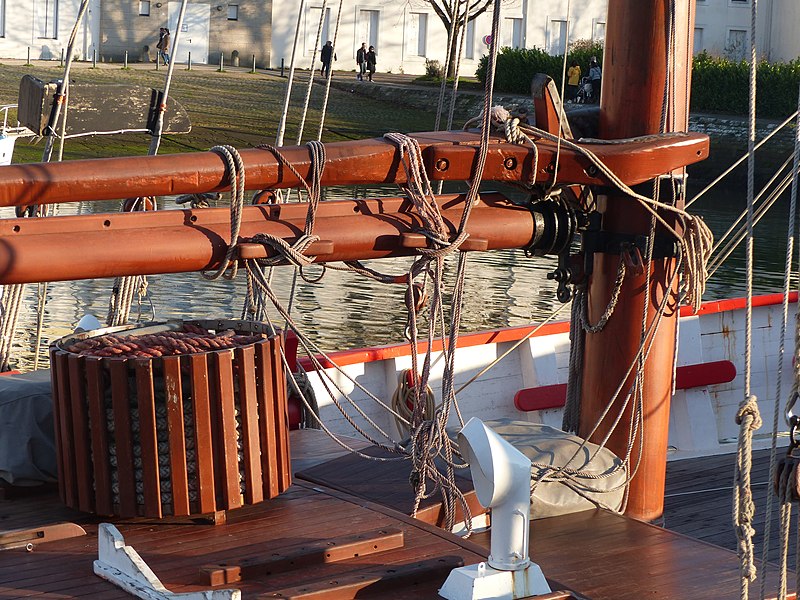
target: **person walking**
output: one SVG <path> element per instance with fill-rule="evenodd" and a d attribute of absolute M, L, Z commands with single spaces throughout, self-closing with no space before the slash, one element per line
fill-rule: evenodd
<path fill-rule="evenodd" d="M 588 74 L 592 88 L 592 94 L 593 102 L 599 103 L 600 99 L 602 72 L 596 57 L 591 57 L 590 62 L 589 74 Z"/>
<path fill-rule="evenodd" d="M 567 88 L 567 102 L 574 102 L 577 95 L 580 83 L 581 73 L 581 69 L 576 60 L 573 60 L 567 73 L 568 77 Z"/>
<path fill-rule="evenodd" d="M 356 51 L 356 60 L 358 72 L 357 73 L 357 79 L 363 81 L 363 77 L 366 71 L 367 64 L 366 61 L 367 48 L 365 43 L 362 43 L 360 48 Z"/>
<path fill-rule="evenodd" d="M 169 29 L 165 27 L 160 27 L 159 40 L 156 46 L 158 50 L 157 62 L 160 55 L 165 65 L 169 65 L 170 59 L 170 34 Z"/>
<path fill-rule="evenodd" d="M 321 51 L 321 76 L 326 77 L 330 73 L 331 65 L 332 60 L 337 60 L 336 56 L 334 52 L 333 46 L 331 41 L 327 41 L 323 47 Z"/>
<path fill-rule="evenodd" d="M 374 48 L 374 46 L 370 46 L 366 54 L 366 68 L 368 72 L 368 77 L 370 82 L 374 81 L 373 80 L 373 75 L 376 70 L 376 54 Z"/>

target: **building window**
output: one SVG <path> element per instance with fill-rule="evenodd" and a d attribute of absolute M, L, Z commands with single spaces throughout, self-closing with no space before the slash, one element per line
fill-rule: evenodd
<path fill-rule="evenodd" d="M 233 21 L 237 21 L 239 18 L 239 4 L 228 4 L 227 19 Z"/>
<path fill-rule="evenodd" d="M 592 39 L 593 42 L 604 42 L 606 29 L 606 23 L 601 21 L 596 21 L 593 26 Z"/>
<path fill-rule="evenodd" d="M 359 10 L 357 29 L 358 33 L 358 38 L 357 42 L 366 42 L 367 46 L 374 46 L 377 55 L 380 49 L 378 44 L 379 22 L 380 12 L 377 10 Z"/>
<path fill-rule="evenodd" d="M 313 52 L 317 41 L 317 34 L 322 13 L 322 7 L 310 7 L 307 13 L 306 22 L 306 48 L 309 53 Z M 318 47 L 319 52 L 328 39 L 331 12 L 330 8 L 326 8 L 324 18 L 322 24 L 322 30 Z"/>
<path fill-rule="evenodd" d="M 549 54 L 556 56 L 564 54 L 565 50 L 567 35 L 567 22 L 560 20 L 551 20 L 550 38 L 550 42 L 548 50 Z"/>
<path fill-rule="evenodd" d="M 139 16 L 150 16 L 150 0 L 139 0 Z"/>
<path fill-rule="evenodd" d="M 727 35 L 725 51 L 726 56 L 733 60 L 744 60 L 747 53 L 748 43 L 748 31 L 744 29 L 729 29 Z"/>
<path fill-rule="evenodd" d="M 38 38 L 57 39 L 58 0 L 36 0 L 35 5 L 35 26 Z"/>
<path fill-rule="evenodd" d="M 501 28 L 501 46 L 513 48 L 522 48 L 522 26 L 523 20 L 520 18 L 505 18 Z"/>
<path fill-rule="evenodd" d="M 701 27 L 694 27 L 693 54 L 698 54 L 703 51 L 704 47 L 703 36 L 704 29 Z"/>
<path fill-rule="evenodd" d="M 408 55 L 426 57 L 427 23 L 428 14 L 424 13 L 415 13 L 409 13 L 408 29 L 406 39 Z"/>
<path fill-rule="evenodd" d="M 475 43 L 475 24 L 474 20 L 470 20 L 472 21 L 468 21 L 466 29 L 466 36 L 464 54 L 464 58 L 472 60 L 475 55 L 474 49 Z"/>

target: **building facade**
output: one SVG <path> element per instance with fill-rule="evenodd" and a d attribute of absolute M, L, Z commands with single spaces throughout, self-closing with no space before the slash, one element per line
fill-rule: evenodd
<path fill-rule="evenodd" d="M 447 31 L 428 0 L 358 0 L 343 2 L 341 15 L 338 2 L 326 2 L 323 15 L 323 0 L 306 0 L 300 15 L 301 0 L 285 2 L 242 0 L 227 1 L 197 0 L 188 3 L 175 60 L 182 63 L 191 58 L 192 62 L 217 64 L 223 56 L 227 65 L 236 60 L 249 67 L 254 59 L 259 68 L 288 66 L 294 53 L 296 66 L 307 69 L 312 62 L 320 26 L 322 42 L 336 39 L 336 70 L 355 70 L 355 52 L 363 42 L 376 47 L 378 71 L 424 74 L 427 60 L 445 61 Z M 159 27 L 169 26 L 175 41 L 177 20 L 181 2 L 175 0 L 92 0 L 76 39 L 75 52 L 77 59 L 122 62 L 126 52 L 130 61 L 154 60 Z M 604 40 L 608 0 L 501 0 L 500 44 L 504 46 L 542 49 L 553 54 L 561 54 L 566 44 L 581 39 Z M 81 0 L 0 0 L 0 58 L 59 59 L 65 50 Z M 737 59 L 746 57 L 749 52 L 751 0 L 696 0 L 694 52 L 703 50 Z M 800 21 L 800 3 L 795 0 L 761 0 L 756 33 L 760 57 L 787 62 L 800 56 L 800 38 L 796 34 Z M 481 57 L 487 53 L 491 26 L 491 8 L 467 26 L 460 72 L 474 74 Z"/>
<path fill-rule="evenodd" d="M 309 68 L 316 49 L 319 66 L 319 45 L 335 39 L 337 60 L 333 69 L 356 70 L 355 55 L 362 42 L 375 47 L 378 58 L 377 71 L 424 74 L 427 60 L 435 60 L 443 64 L 446 58 L 447 30 L 427 0 L 399 2 L 392 0 L 367 0 L 363 2 L 344 3 L 342 13 L 338 15 L 338 3 L 328 3 L 322 15 L 322 0 L 312 0 L 304 5 L 303 14 L 298 14 L 301 2 L 295 2 L 273 15 L 272 44 L 272 66 L 289 65 L 294 51 L 296 67 Z M 568 40 L 585 39 L 604 39 L 606 0 L 572 0 L 571 11 L 573 15 L 571 26 L 567 29 L 567 0 L 501 0 L 502 20 L 500 27 L 501 46 L 524 48 L 538 47 L 559 55 Z M 461 73 L 470 75 L 474 73 L 482 56 L 487 53 L 492 27 L 491 8 L 467 25 L 461 63 Z M 321 44 L 316 40 L 321 25 Z"/>
<path fill-rule="evenodd" d="M 181 63 L 188 61 L 189 53 L 193 62 L 217 64 L 223 54 L 226 65 L 236 58 L 249 66 L 254 56 L 258 66 L 264 68 L 270 64 L 271 2 L 242 1 L 226 2 L 208 0 L 188 2 L 176 58 Z M 76 39 L 75 56 L 80 60 L 96 60 L 102 62 L 122 62 L 127 52 L 129 62 L 154 60 L 160 27 L 169 27 L 174 45 L 181 1 L 134 0 L 91 0 Z M 59 60 L 66 49 L 80 5 L 80 0 L 0 0 L 0 57 Z"/>

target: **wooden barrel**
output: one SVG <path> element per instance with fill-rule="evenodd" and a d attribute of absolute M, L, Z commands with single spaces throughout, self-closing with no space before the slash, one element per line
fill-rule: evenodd
<path fill-rule="evenodd" d="M 67 506 L 102 515 L 160 517 L 210 513 L 256 503 L 284 492 L 291 484 L 285 375 L 281 360 L 282 336 L 270 336 L 266 324 L 226 320 L 196 320 L 116 327 L 69 336 L 54 343 L 50 349 L 60 493 Z"/>

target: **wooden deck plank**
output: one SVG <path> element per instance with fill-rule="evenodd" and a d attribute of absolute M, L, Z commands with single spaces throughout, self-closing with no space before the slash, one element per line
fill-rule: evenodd
<path fill-rule="evenodd" d="M 172 515 L 187 515 L 191 514 L 189 498 L 187 459 L 184 416 L 183 411 L 183 393 L 181 379 L 181 356 L 169 356 L 162 359 L 166 400 L 168 440 L 170 470 L 169 474 L 172 494 Z"/>
<path fill-rule="evenodd" d="M 315 570 L 314 577 L 337 577 L 375 564 L 404 565 L 425 557 L 456 556 L 469 563 L 485 560 L 484 554 L 474 552 L 473 547 L 441 532 L 431 532 L 422 523 L 370 509 L 364 502 L 353 498 L 348 500 L 319 489 L 293 486 L 287 493 L 271 501 L 233 511 L 227 524 L 216 526 L 194 525 L 189 522 L 159 525 L 141 518 L 117 524 L 127 542 L 137 550 L 169 589 L 177 592 L 205 589 L 196 583 L 199 566 L 212 562 L 224 562 L 235 552 L 241 552 L 243 540 L 250 546 L 251 554 L 263 554 L 264 550 L 277 551 L 290 542 L 323 539 L 357 531 L 368 531 L 384 526 L 403 530 L 407 542 L 404 548 L 381 553 L 380 561 L 374 556 L 360 557 L 343 565 L 331 564 Z M 92 574 L 92 563 L 96 550 L 96 525 L 87 525 L 87 537 L 43 544 L 33 552 L 9 551 L 0 555 L 0 594 L 8 597 L 65 598 L 83 597 L 102 598 L 129 598 L 125 594 Z M 288 572 L 275 577 L 256 578 L 235 586 L 242 590 L 244 597 L 255 598 L 280 588 L 295 585 L 309 576 L 304 572 Z M 434 597 L 441 582 L 437 580 L 409 592 L 384 595 L 388 598 Z"/>

